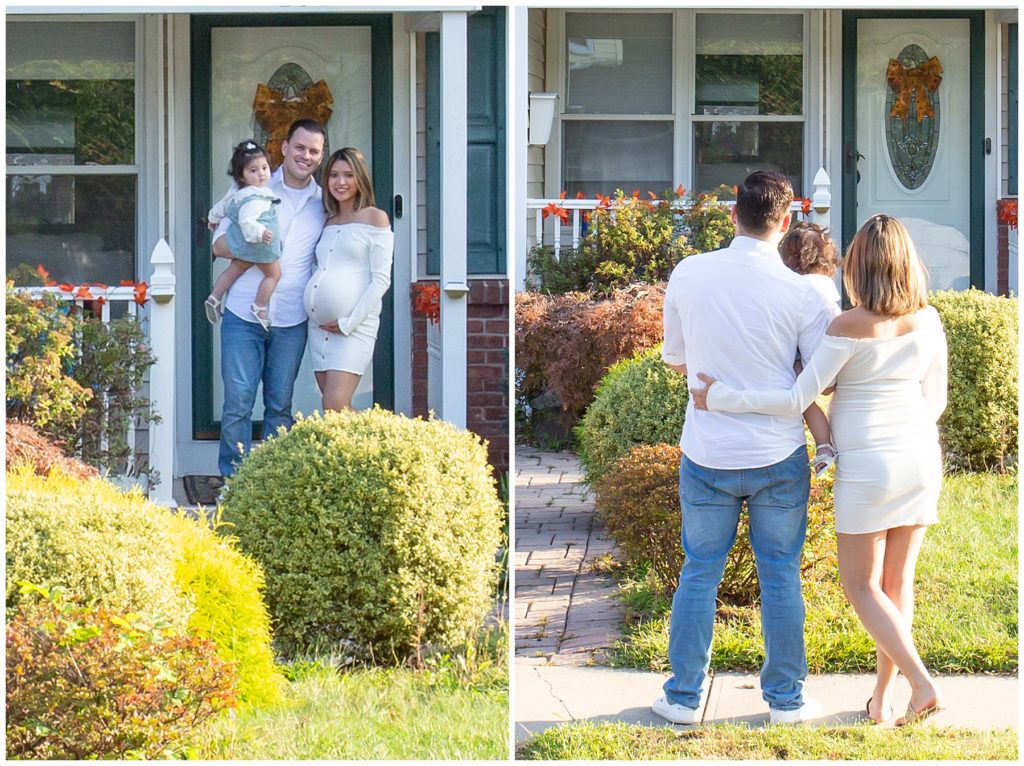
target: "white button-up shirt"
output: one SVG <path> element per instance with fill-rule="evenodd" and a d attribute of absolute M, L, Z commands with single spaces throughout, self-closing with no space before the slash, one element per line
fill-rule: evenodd
<path fill-rule="evenodd" d="M 288 327 L 305 322 L 307 318 L 303 302 L 303 292 L 311 276 L 316 247 L 326 218 L 323 208 L 320 186 L 312 178 L 304 189 L 295 189 L 285 186 L 282 168 L 277 168 L 266 187 L 282 200 L 276 209 L 283 247 L 280 260 L 281 276 L 270 303 L 270 314 L 273 326 Z M 227 292 L 225 308 L 246 321 L 256 322 L 250 308 L 264 273 L 257 267 L 253 267 L 244 273 Z M 222 219 L 214 235 L 214 241 L 224 235 L 231 221 Z"/>
<path fill-rule="evenodd" d="M 696 374 L 702 371 L 738 389 L 790 388 L 796 377 L 793 367 L 798 351 L 803 359 L 810 359 L 832 318 L 825 301 L 809 281 L 786 268 L 775 247 L 766 241 L 738 235 L 727 249 L 688 257 L 674 268 L 665 295 L 663 360 L 672 365 L 686 365 L 692 386 L 697 384 Z M 750 413 L 738 414 L 697 410 L 688 404 L 680 445 L 687 458 L 707 468 L 731 469 L 758 468 L 780 462 L 805 443 L 802 417 L 796 416 L 781 417 Z"/>

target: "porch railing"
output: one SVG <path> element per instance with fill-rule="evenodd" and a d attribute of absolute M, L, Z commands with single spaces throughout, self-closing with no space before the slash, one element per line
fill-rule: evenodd
<path fill-rule="evenodd" d="M 583 213 L 596 209 L 599 203 L 598 199 L 548 199 L 528 198 L 526 202 L 528 220 L 532 219 L 532 233 L 527 244 L 529 249 L 537 247 L 551 247 L 555 258 L 559 258 L 563 249 L 576 249 L 583 235 Z M 830 179 L 824 168 L 820 168 L 814 178 L 810 212 L 806 217 L 813 222 L 826 227 L 830 225 L 831 202 Z M 543 217 L 542 209 L 553 203 L 569 212 L 570 221 L 565 225 L 558 216 Z M 795 215 L 802 216 L 803 203 L 795 200 L 790 208 Z M 689 207 L 684 202 L 676 205 L 681 212 Z M 724 201 L 730 207 L 735 203 Z"/>
<path fill-rule="evenodd" d="M 131 447 L 124 470 L 114 466 L 100 466 L 110 473 L 109 477 L 122 486 L 134 484 L 133 478 L 145 473 L 150 499 L 165 505 L 174 505 L 172 493 L 173 468 L 174 380 L 174 260 L 172 252 L 164 240 L 160 240 L 150 257 L 152 269 L 147 292 L 147 311 L 139 304 L 135 286 L 102 287 L 89 285 L 89 295 L 70 293 L 56 286 L 16 288 L 36 298 L 49 293 L 84 310 L 88 306 L 104 325 L 111 321 L 112 306 L 124 306 L 124 313 L 139 320 L 145 332 L 156 360 L 149 372 L 149 399 L 151 410 L 161 415 L 160 420 L 150 423 L 146 471 L 136 462 L 138 454 L 138 425 L 135 418 L 130 418 L 126 440 Z M 107 419 L 109 410 L 107 395 L 103 394 L 101 402 L 101 418 Z M 108 444 L 106 428 L 101 430 L 101 452 L 106 453 Z"/>

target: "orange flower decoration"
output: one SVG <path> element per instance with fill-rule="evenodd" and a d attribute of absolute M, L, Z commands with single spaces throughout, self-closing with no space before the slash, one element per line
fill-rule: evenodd
<path fill-rule="evenodd" d="M 554 216 L 560 219 L 563 225 L 569 225 L 569 211 L 560 205 L 553 202 L 545 206 L 542 210 L 543 218 Z M 566 198 L 567 191 L 562 191 L 559 196 L 560 201 Z"/>
<path fill-rule="evenodd" d="M 794 197 L 794 201 L 798 201 L 801 202 L 801 212 L 805 215 L 809 215 L 811 211 L 811 204 L 812 202 L 810 198 Z"/>
<path fill-rule="evenodd" d="M 36 270 L 43 282 L 44 286 L 53 286 L 57 284 L 51 277 L 48 271 L 39 263 Z"/>
<path fill-rule="evenodd" d="M 83 284 L 78 287 L 74 294 L 75 299 L 88 300 L 95 300 L 95 296 L 93 296 L 88 286 Z"/>
<path fill-rule="evenodd" d="M 675 191 L 678 196 L 680 197 L 684 196 L 685 192 L 685 188 L 681 183 L 680 185 L 676 187 Z"/>
<path fill-rule="evenodd" d="M 1016 229 L 1018 223 L 1017 219 L 1018 213 L 1018 201 L 1015 199 L 1002 199 L 997 202 L 997 219 L 1008 226 L 1012 229 Z"/>
<path fill-rule="evenodd" d="M 141 282 L 134 285 L 134 302 L 140 306 L 144 305 L 147 299 L 148 284 L 145 282 Z"/>
<path fill-rule="evenodd" d="M 440 319 L 440 288 L 438 282 L 417 282 L 412 285 L 414 291 L 413 310 L 423 315 L 433 324 L 438 324 Z"/>

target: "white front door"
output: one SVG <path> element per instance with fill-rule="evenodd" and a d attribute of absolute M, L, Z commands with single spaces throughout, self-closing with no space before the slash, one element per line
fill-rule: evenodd
<path fill-rule="evenodd" d="M 858 228 L 871 215 L 882 213 L 898 218 L 908 229 L 927 268 L 931 289 L 965 289 L 970 286 L 971 264 L 970 20 L 966 18 L 859 18 L 856 23 L 856 123 L 850 171 L 855 174 L 856 203 L 854 224 Z"/>

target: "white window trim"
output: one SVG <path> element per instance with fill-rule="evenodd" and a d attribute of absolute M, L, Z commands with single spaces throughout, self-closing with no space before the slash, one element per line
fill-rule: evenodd
<path fill-rule="evenodd" d="M 145 126 L 148 115 L 146 109 L 154 106 L 153 99 L 146 99 L 146 93 L 162 93 L 161 81 L 157 78 L 160 66 L 145 66 L 146 57 L 158 46 L 151 45 L 154 29 L 142 14 L 7 15 L 7 30 L 16 24 L 30 23 L 51 25 L 92 23 L 131 22 L 134 26 L 135 117 L 134 163 L 118 165 L 44 165 L 32 166 L 32 171 L 44 174 L 70 176 L 103 175 L 133 175 L 136 179 L 135 231 L 135 280 L 148 280 L 150 242 L 155 243 L 159 237 L 151 230 L 160 223 L 153 221 L 151 213 L 159 208 L 159 190 L 151 189 L 150 176 L 158 175 L 160 130 L 147 133 Z M 18 166 L 6 166 L 6 176 L 24 174 L 26 168 Z"/>
<path fill-rule="evenodd" d="M 556 53 L 546 58 L 546 78 L 549 88 L 563 95 L 556 116 L 557 123 L 547 148 L 548 165 L 545 174 L 544 193 L 547 198 L 556 198 L 565 187 L 562 149 L 564 121 L 673 121 L 674 127 L 672 187 L 682 185 L 690 190 L 693 179 L 693 125 L 697 122 L 721 121 L 722 115 L 692 115 L 696 47 L 696 17 L 697 13 L 762 14 L 767 13 L 801 15 L 803 19 L 803 94 L 801 115 L 729 115 L 729 121 L 754 122 L 803 123 L 802 189 L 794 190 L 797 195 L 810 195 L 814 173 L 824 164 L 822 154 L 822 132 L 825 128 L 825 97 L 822 10 L 772 8 L 739 10 L 719 8 L 693 9 L 629 9 L 583 8 L 548 10 L 547 49 Z M 585 12 L 606 14 L 621 13 L 673 13 L 672 72 L 672 114 L 564 114 L 565 90 L 567 84 L 565 30 L 567 14 Z"/>

